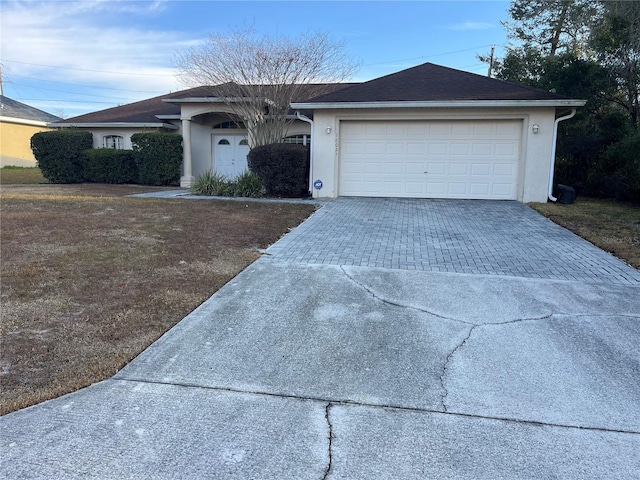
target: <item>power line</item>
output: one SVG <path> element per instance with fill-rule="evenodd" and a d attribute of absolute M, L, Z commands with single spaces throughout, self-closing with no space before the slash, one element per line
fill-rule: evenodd
<path fill-rule="evenodd" d="M 29 88 L 37 90 L 43 90 L 75 95 L 84 96 L 96 97 L 103 98 L 111 98 L 123 100 L 128 101 L 136 101 L 121 97 L 116 97 L 104 95 L 86 93 L 78 92 L 71 92 L 67 91 L 48 88 L 40 86 L 36 86 L 23 83 L 7 82 L 12 84 L 12 85 Z"/>
<path fill-rule="evenodd" d="M 110 90 L 135 93 L 147 93 L 156 95 L 160 95 L 165 92 L 149 91 L 145 91 L 125 89 L 110 87 L 106 87 L 94 85 L 82 84 L 68 82 L 64 82 L 52 80 L 42 80 L 41 78 L 19 75 L 13 74 L 9 75 L 14 78 L 18 78 L 30 80 L 35 80 L 44 82 L 49 83 L 55 83 L 65 85 L 98 89 L 106 90 Z M 16 82 L 7 81 L 7 83 L 14 83 Z"/>
<path fill-rule="evenodd" d="M 490 47 L 496 44 L 489 44 L 476 47 L 465 49 L 453 51 L 421 56 L 403 59 L 389 60 L 382 62 L 373 63 L 362 65 L 365 66 L 370 66 L 379 65 L 396 62 L 402 62 L 421 59 L 425 59 L 453 54 L 458 53 L 476 50 L 482 48 Z"/>
<path fill-rule="evenodd" d="M 60 100 L 53 99 L 33 98 L 21 98 L 20 101 L 25 102 L 32 101 L 54 103 L 52 102 L 65 103 L 75 103 L 98 104 L 105 104 L 119 106 L 123 104 L 116 102 L 99 101 L 87 100 L 66 100 L 68 99 Z"/>
<path fill-rule="evenodd" d="M 86 69 L 71 67 L 65 67 L 23 62 L 5 59 L 2 61 L 6 62 L 24 65 L 28 65 L 35 66 L 51 68 L 57 69 L 81 71 L 97 73 L 105 73 L 123 75 L 143 76 L 164 77 L 174 77 L 175 75 L 148 73 L 119 72 L 100 70 Z"/>

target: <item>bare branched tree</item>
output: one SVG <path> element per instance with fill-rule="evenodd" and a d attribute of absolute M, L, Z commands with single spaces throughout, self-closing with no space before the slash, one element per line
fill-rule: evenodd
<path fill-rule="evenodd" d="M 226 104 L 229 110 L 243 120 L 249 131 L 250 147 L 282 141 L 291 118 L 289 111 L 291 102 L 307 99 L 312 85 L 314 95 L 323 94 L 323 84 L 333 84 L 342 82 L 354 74 L 356 65 L 344 52 L 344 43 L 332 39 L 326 32 L 311 33 L 294 38 L 257 36 L 254 29 L 234 31 L 231 35 L 213 34 L 201 45 L 178 54 L 176 61 L 181 81 L 188 86 L 210 86 L 210 94 Z"/>

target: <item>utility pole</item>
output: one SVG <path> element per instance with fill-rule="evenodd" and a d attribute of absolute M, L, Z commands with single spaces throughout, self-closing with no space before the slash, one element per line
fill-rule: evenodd
<path fill-rule="evenodd" d="M 495 45 L 492 45 L 490 56 L 488 73 L 488 77 L 491 78 L 492 76 L 493 65 L 494 61 Z"/>
<path fill-rule="evenodd" d="M 0 93 L 3 97 L 4 95 L 4 87 L 2 75 L 2 64 L 0 64 Z"/>

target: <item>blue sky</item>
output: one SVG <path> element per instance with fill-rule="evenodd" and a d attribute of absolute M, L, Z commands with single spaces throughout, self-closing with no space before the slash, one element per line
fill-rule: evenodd
<path fill-rule="evenodd" d="M 359 62 L 360 68 L 352 81 L 364 81 L 426 62 L 430 62 L 485 75 L 488 67 L 477 60 L 476 54 L 489 54 L 492 45 L 496 45 L 496 56 L 501 56 L 507 40 L 501 21 L 506 20 L 509 1 L 237 1 L 230 2 L 162 0 L 150 1 L 84 0 L 14 1 L 0 0 L 1 36 L 0 58 L 5 95 L 51 113 L 68 117 L 132 102 L 186 88 L 175 78 L 174 53 L 198 44 L 211 33 L 223 33 L 250 25 L 262 34 L 290 36 L 309 31 L 328 31 L 336 39 L 345 41 L 347 53 Z"/>

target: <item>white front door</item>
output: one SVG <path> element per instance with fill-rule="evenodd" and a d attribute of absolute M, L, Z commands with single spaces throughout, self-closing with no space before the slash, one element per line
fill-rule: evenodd
<path fill-rule="evenodd" d="M 249 149 L 247 138 L 245 135 L 214 135 L 213 138 L 214 147 L 213 152 L 213 169 L 215 173 L 222 175 L 230 179 L 237 177 L 247 169 L 247 156 Z"/>

